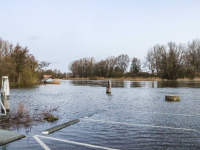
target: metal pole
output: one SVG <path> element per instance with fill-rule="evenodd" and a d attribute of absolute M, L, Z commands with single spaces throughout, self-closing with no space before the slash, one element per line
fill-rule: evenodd
<path fill-rule="evenodd" d="M 6 115 L 7 111 L 6 113 L 6 110 L 1 101 L 0 102 L 1 106 L 1 110 L 3 108 L 4 112 L 5 113 L 0 115 Z"/>

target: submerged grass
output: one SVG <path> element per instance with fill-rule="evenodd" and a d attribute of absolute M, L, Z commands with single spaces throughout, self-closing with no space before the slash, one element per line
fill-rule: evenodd
<path fill-rule="evenodd" d="M 54 122 L 58 120 L 59 118 L 58 117 L 54 117 L 50 116 L 51 117 L 46 117 L 43 119 L 49 122 Z"/>
<path fill-rule="evenodd" d="M 42 116 L 43 114 L 44 120 L 45 120 L 49 122 L 54 122 L 58 120 L 59 118 L 59 117 L 54 115 L 54 111 L 57 111 L 58 107 L 54 108 L 51 108 L 43 110 Z"/>

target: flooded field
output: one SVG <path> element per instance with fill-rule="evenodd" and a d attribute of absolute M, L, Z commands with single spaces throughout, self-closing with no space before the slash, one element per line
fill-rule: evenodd
<path fill-rule="evenodd" d="M 179 82 L 157 81 L 112 81 L 112 94 L 106 94 L 106 81 L 71 81 L 65 80 L 59 85 L 50 84 L 37 86 L 33 88 L 19 88 L 10 90 L 10 104 L 12 108 L 21 101 L 29 104 L 29 109 L 33 111 L 40 109 L 45 109 L 51 107 L 59 107 L 56 113 L 60 118 L 58 122 L 52 123 L 44 123 L 24 128 L 11 128 L 11 130 L 24 134 L 28 137 L 0 147 L 3 150 L 28 149 L 43 149 L 44 145 L 51 149 L 125 149 L 123 150 L 132 149 L 200 149 L 200 143 L 200 82 Z M 80 119 L 79 123 L 67 127 L 48 135 L 42 135 L 42 131 L 51 127 L 70 121 L 76 119 Z M 172 94 L 180 96 L 180 102 L 169 102 L 165 101 L 165 95 Z M 39 139 L 39 143 L 36 139 Z"/>

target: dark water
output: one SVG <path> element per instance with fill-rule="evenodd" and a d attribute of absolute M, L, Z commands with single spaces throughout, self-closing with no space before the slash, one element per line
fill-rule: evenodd
<path fill-rule="evenodd" d="M 40 137 L 41 140 L 51 149 L 99 149 L 83 144 L 87 144 L 116 149 L 200 149 L 200 82 L 171 82 L 143 81 L 139 82 L 125 81 L 112 81 L 112 94 L 106 94 L 106 81 L 62 81 L 60 85 L 42 85 L 29 89 L 11 89 L 10 96 L 11 106 L 15 106 L 19 101 L 30 103 L 29 108 L 33 110 L 43 107 L 59 107 L 58 115 L 62 118 L 56 123 L 47 123 L 21 129 L 12 129 L 28 136 L 18 141 L 0 147 L 1 150 L 10 149 L 43 149 L 41 145 L 32 137 L 35 135 L 44 136 L 40 133 L 46 129 L 56 125 L 61 124 L 74 119 L 82 119 L 79 123 L 73 125 L 46 136 L 44 137 L 57 138 L 58 140 Z M 165 95 L 174 94 L 180 96 L 180 102 L 169 102 L 165 101 Z M 79 142 L 80 146 L 76 143 L 70 143 L 65 141 Z M 66 140 L 64 141 L 62 141 L 58 139 Z"/>

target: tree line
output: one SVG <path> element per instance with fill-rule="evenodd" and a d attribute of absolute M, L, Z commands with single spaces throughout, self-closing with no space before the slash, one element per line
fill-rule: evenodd
<path fill-rule="evenodd" d="M 33 85 L 37 83 L 39 78 L 39 74 L 41 73 L 42 69 L 43 68 L 48 66 L 50 64 L 49 63 L 42 61 L 44 62 L 40 62 L 31 54 L 29 54 L 29 51 L 27 47 L 21 47 L 18 43 L 15 47 L 13 44 L 0 38 L 0 76 L 9 76 L 9 80 L 11 84 L 22 86 L 29 86 Z"/>
<path fill-rule="evenodd" d="M 164 79 L 176 80 L 178 78 L 188 78 L 192 79 L 196 77 L 199 77 L 200 73 L 200 40 L 196 39 L 191 42 L 189 42 L 186 44 L 177 44 L 173 42 L 170 42 L 166 45 L 162 45 L 158 44 L 151 48 L 148 52 L 146 58 L 146 64 L 144 65 L 148 66 L 148 67 L 152 74 L 155 73 L 160 77 Z"/>
<path fill-rule="evenodd" d="M 97 61 L 92 57 L 87 58 L 83 58 L 74 61 L 69 64 L 69 68 L 71 71 L 71 77 L 76 78 L 74 77 L 84 78 L 97 76 L 98 77 L 126 77 L 145 76 L 143 77 L 155 76 L 159 77 L 163 79 L 175 80 L 178 78 L 188 78 L 192 79 L 200 76 L 200 40 L 196 39 L 186 44 L 177 44 L 173 42 L 170 42 L 165 45 L 156 44 L 156 45 L 149 49 L 145 57 L 145 60 L 142 64 L 141 60 L 135 57 L 131 59 L 127 54 L 122 54 L 117 57 L 111 56 L 105 59 L 106 60 Z M 141 68 L 148 68 L 148 72 L 144 72 Z M 128 67 L 131 63 L 130 68 Z"/>
<path fill-rule="evenodd" d="M 144 76 L 142 77 L 156 76 L 165 79 L 175 80 L 178 78 L 188 78 L 192 79 L 196 77 L 200 77 L 200 40 L 196 39 L 186 44 L 177 44 L 173 42 L 170 42 L 165 45 L 157 44 L 149 49 L 145 57 L 145 60 L 142 64 L 141 60 L 135 57 L 130 58 L 127 54 L 122 54 L 117 57 L 113 56 L 108 57 L 104 60 L 96 61 L 93 57 L 83 58 L 74 61 L 69 64 L 69 68 L 71 71 L 71 77 L 75 78 L 76 77 L 82 78 L 93 77 L 129 77 Z M 27 47 L 23 47 L 18 44 L 15 46 L 11 43 L 0 38 L 0 76 L 9 76 L 10 82 L 20 86 L 29 86 L 33 85 L 37 83 L 39 79 L 42 79 L 44 74 L 49 74 L 53 75 L 53 78 L 65 78 L 67 73 L 61 73 L 61 70 L 42 70 L 50 64 L 44 61 L 40 62 L 30 53 Z M 141 68 L 147 67 L 149 71 L 144 72 Z"/>
<path fill-rule="evenodd" d="M 92 57 L 87 58 L 83 58 L 74 61 L 69 64 L 69 69 L 70 69 L 72 73 L 72 77 L 76 77 L 83 78 L 98 76 L 99 77 L 123 77 L 121 76 L 126 75 L 129 73 L 136 74 L 140 72 L 141 70 L 141 63 L 139 59 L 134 57 L 131 60 L 129 56 L 125 54 L 122 54 L 117 57 L 111 56 L 105 59 L 98 62 Z M 131 62 L 130 72 L 127 72 L 127 70 L 129 66 L 130 60 Z"/>

